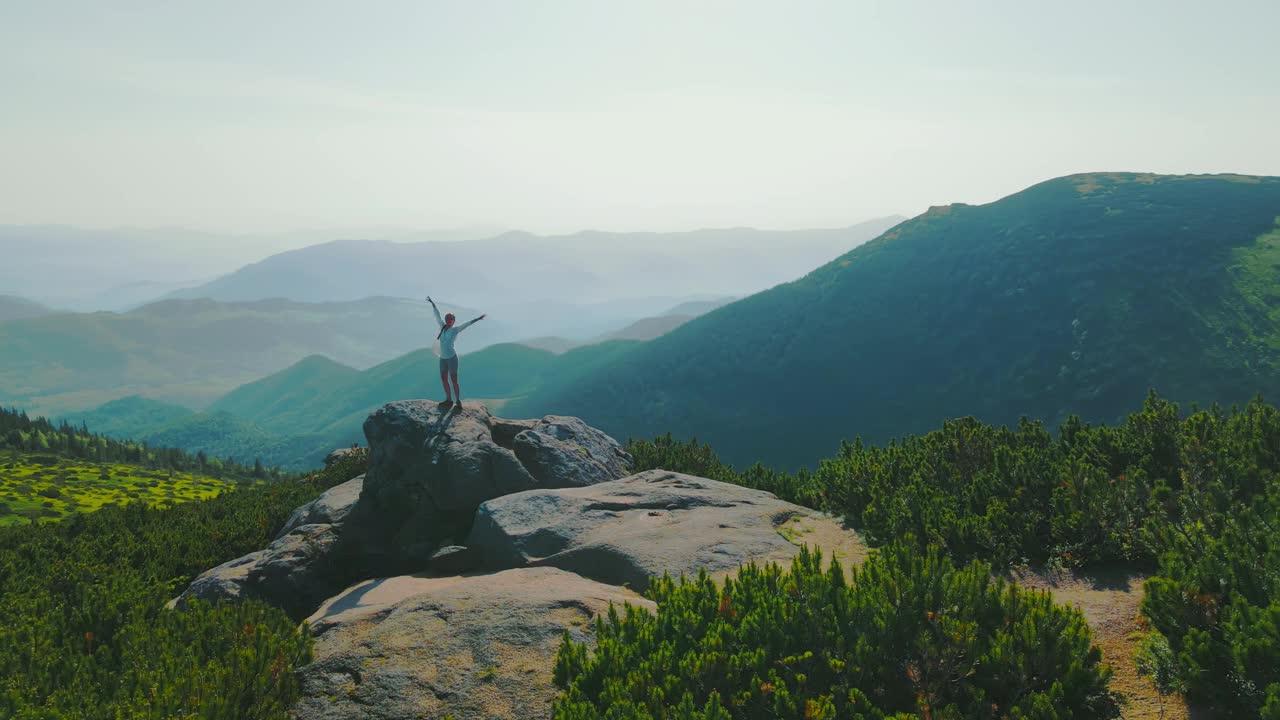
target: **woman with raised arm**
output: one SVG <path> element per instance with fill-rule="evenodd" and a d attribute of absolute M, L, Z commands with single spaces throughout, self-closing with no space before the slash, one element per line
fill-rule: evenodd
<path fill-rule="evenodd" d="M 485 319 L 485 314 L 460 325 L 455 325 L 455 316 L 450 312 L 442 318 L 438 309 L 432 298 L 428 296 L 427 300 L 431 305 L 440 328 L 437 338 L 440 344 L 440 355 L 439 364 L 441 380 L 446 397 L 443 405 L 453 405 L 455 410 L 461 410 L 462 403 L 458 379 L 459 365 L 458 357 L 454 345 L 457 335 L 462 331 L 478 321 Z"/>

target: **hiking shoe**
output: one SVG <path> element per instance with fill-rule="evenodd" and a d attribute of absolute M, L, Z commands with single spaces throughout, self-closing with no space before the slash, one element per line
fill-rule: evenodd
<path fill-rule="evenodd" d="M 444 406 L 450 406 L 454 404 L 452 399 L 447 399 L 445 400 L 440 402 L 439 405 Z"/>

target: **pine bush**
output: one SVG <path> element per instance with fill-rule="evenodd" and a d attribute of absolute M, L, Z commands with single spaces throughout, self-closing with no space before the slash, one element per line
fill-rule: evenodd
<path fill-rule="evenodd" d="M 847 578 L 837 561 L 824 570 L 820 553 L 803 550 L 788 568 L 749 565 L 720 585 L 703 574 L 693 580 L 662 578 L 650 590 L 659 607 L 656 616 L 632 607 L 615 608 L 597 623 L 598 647 L 593 651 L 566 636 L 556 662 L 555 679 L 564 692 L 554 709 L 555 720 L 837 718 L 1023 718 L 1052 719 L 1116 717 L 1117 706 L 1106 688 L 1109 675 L 1080 612 L 1054 604 L 1046 593 L 1022 590 L 993 577 L 988 566 L 977 561 L 958 568 L 936 547 L 921 552 L 914 543 L 898 543 L 883 549 Z"/>

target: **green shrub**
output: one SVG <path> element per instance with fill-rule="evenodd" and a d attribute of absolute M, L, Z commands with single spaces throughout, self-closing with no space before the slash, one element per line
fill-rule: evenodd
<path fill-rule="evenodd" d="M 61 522 L 0 529 L 0 717 L 21 719 L 72 718 L 87 720 L 130 718 L 283 719 L 298 690 L 293 670 L 310 659 L 311 641 L 282 610 L 254 602 L 218 606 L 199 605 L 190 612 L 167 611 L 164 604 L 199 572 L 268 544 L 291 511 L 326 488 L 353 476 L 351 465 L 341 465 L 308 478 L 241 487 L 208 501 L 183 503 L 167 510 L 151 509 L 140 503 L 69 516 Z"/>
<path fill-rule="evenodd" d="M 1119 561 L 1155 566 L 1161 546 L 1154 536 L 1163 523 L 1196 520 L 1211 493 L 1223 495 L 1228 503 L 1248 503 L 1275 482 L 1280 469 L 1280 412 L 1258 399 L 1230 414 L 1214 408 L 1180 419 L 1177 406 L 1152 394 L 1141 409 L 1119 426 L 1089 426 L 1073 418 L 1064 423 L 1055 437 L 1037 422 L 1023 421 L 1016 428 L 992 427 L 968 417 L 945 422 L 939 430 L 872 448 L 857 441 L 843 444 L 835 457 L 821 461 L 813 472 L 781 473 L 757 466 L 740 473 L 721 463 L 708 446 L 675 441 L 668 436 L 628 444 L 638 470 L 660 467 L 772 491 L 784 499 L 846 516 L 873 545 L 912 534 L 923 544 L 938 544 L 958 559 L 977 558 L 1000 565 L 1051 560 L 1073 566 Z"/>
<path fill-rule="evenodd" d="M 1168 551 L 1162 556 L 1159 574 L 1148 581 L 1141 610 L 1167 641 L 1173 656 L 1171 675 L 1195 699 L 1237 716 L 1280 718 L 1280 602 L 1280 488 L 1246 508 L 1224 503 L 1221 488 L 1209 488 L 1200 512 L 1193 522 L 1171 523 L 1159 534 Z"/>
<path fill-rule="evenodd" d="M 958 559 L 980 558 L 1001 565 L 1025 561 L 1081 565 L 1114 561 L 1159 569 L 1147 585 L 1142 609 L 1154 629 L 1138 659 L 1162 688 L 1180 692 L 1231 717 L 1280 717 L 1280 411 L 1258 399 L 1229 413 L 1216 408 L 1180 416 L 1177 406 L 1154 395 L 1121 425 L 1092 427 L 1071 418 L 1053 436 L 1037 423 L 1022 422 L 1015 428 L 996 428 L 967 418 L 946 422 L 940 430 L 873 448 L 849 442 L 811 473 L 780 474 L 758 467 L 739 473 L 719 461 L 710 447 L 663 438 L 629 443 L 639 469 L 662 467 L 769 490 L 784 498 L 846 516 L 873 545 L 912 535 L 923 545 L 937 544 Z"/>
<path fill-rule="evenodd" d="M 1105 687 L 1110 675 L 1079 611 L 1055 605 L 1046 593 L 1024 591 L 991 577 L 989 566 L 976 562 L 957 569 L 936 547 L 921 553 L 913 543 L 899 543 L 880 551 L 847 579 L 837 562 L 824 572 L 820 554 L 802 551 L 789 568 L 747 566 L 721 586 L 703 575 L 692 581 L 655 580 L 650 593 L 659 606 L 656 616 L 634 608 L 614 609 L 597 623 L 598 647 L 594 652 L 565 636 L 554 675 L 564 692 L 554 707 L 555 720 L 681 718 L 882 718 L 893 717 L 962 718 L 1115 718 L 1118 707 Z"/>

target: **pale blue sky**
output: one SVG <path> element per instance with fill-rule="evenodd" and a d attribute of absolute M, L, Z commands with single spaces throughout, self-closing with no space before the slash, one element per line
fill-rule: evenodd
<path fill-rule="evenodd" d="M 986 202 L 1050 177 L 1087 170 L 1280 174 L 1280 3 L 1274 0 L 1007 2 L 484 1 L 448 2 L 0 2 L 0 223 L 65 223 L 92 227 L 175 225 L 236 233 L 372 225 L 427 228 L 482 224 L 540 231 L 674 229 L 714 226 L 831 227 L 954 201 Z"/>

